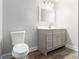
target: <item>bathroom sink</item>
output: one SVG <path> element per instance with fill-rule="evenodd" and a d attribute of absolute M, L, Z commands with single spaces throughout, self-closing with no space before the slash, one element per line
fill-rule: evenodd
<path fill-rule="evenodd" d="M 48 26 L 38 26 L 37 29 L 41 29 L 44 30 L 42 29 L 47 30 L 58 29 L 66 29 L 63 27 L 55 27 L 53 26 L 49 28 Z"/>

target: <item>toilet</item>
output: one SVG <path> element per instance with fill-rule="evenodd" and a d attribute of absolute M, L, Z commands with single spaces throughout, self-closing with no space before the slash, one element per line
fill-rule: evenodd
<path fill-rule="evenodd" d="M 27 59 L 27 56 L 29 52 L 29 48 L 27 44 L 24 43 L 25 37 L 25 31 L 17 31 L 15 32 L 11 32 L 11 36 L 13 48 L 12 51 L 12 56 L 16 59 Z"/>

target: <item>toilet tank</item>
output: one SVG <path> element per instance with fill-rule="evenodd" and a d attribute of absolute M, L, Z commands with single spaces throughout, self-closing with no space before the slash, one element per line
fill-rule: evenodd
<path fill-rule="evenodd" d="M 11 34 L 12 44 L 14 45 L 22 43 L 24 43 L 25 37 L 25 31 L 17 31 L 15 32 L 11 32 Z"/>

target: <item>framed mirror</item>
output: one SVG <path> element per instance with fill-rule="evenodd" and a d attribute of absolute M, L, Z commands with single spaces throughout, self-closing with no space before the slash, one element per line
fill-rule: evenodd
<path fill-rule="evenodd" d="M 43 6 L 41 7 L 39 7 L 39 25 L 46 26 L 50 26 L 48 25 L 55 26 L 56 25 L 55 12 L 55 8 L 53 8 L 46 6 L 47 7 Z"/>

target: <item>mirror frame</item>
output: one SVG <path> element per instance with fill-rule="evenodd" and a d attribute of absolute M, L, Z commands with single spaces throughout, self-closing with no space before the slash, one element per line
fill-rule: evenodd
<path fill-rule="evenodd" d="M 55 8 L 51 8 L 54 9 L 54 24 L 52 21 L 53 25 L 52 24 L 44 24 L 47 22 L 43 22 L 41 18 L 41 13 L 42 7 L 39 7 L 39 25 L 46 26 L 52 25 L 52 26 L 56 26 L 56 12 Z"/>

